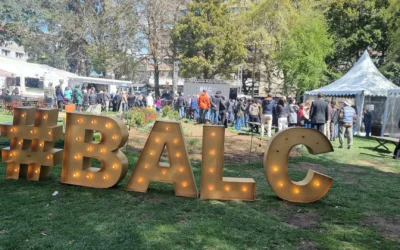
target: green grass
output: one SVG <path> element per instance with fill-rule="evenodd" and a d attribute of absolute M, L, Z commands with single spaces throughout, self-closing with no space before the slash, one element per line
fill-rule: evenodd
<path fill-rule="evenodd" d="M 372 140 L 356 138 L 354 148 L 350 150 L 339 150 L 335 142 L 335 152 L 316 156 L 308 154 L 291 159 L 289 173 L 293 180 L 303 179 L 307 172 L 295 167 L 304 163 L 319 164 L 312 166 L 335 179 L 329 193 L 322 200 L 309 204 L 295 204 L 280 200 L 268 185 L 265 177 L 262 163 L 239 165 L 229 165 L 224 168 L 225 176 L 254 178 L 257 183 L 256 202 L 202 200 L 194 198 L 175 197 L 172 185 L 161 183 L 152 183 L 147 194 L 125 191 L 131 172 L 138 158 L 137 154 L 127 153 L 129 161 L 129 174 L 116 188 L 101 190 L 60 184 L 61 166 L 54 167 L 49 179 L 39 182 L 29 182 L 23 179 L 17 180 L 5 180 L 6 164 L 0 163 L 0 249 L 167 249 L 349 249 L 398 249 L 399 243 L 394 241 L 379 228 L 368 222 L 368 217 L 382 218 L 388 221 L 399 221 L 400 207 L 400 162 L 391 161 L 390 154 L 370 150 L 376 143 Z M 198 188 L 200 186 L 200 164 L 192 164 Z M 302 225 L 301 218 L 306 222 L 315 222 L 310 226 Z M 54 191 L 60 192 L 56 197 L 51 196 Z"/>

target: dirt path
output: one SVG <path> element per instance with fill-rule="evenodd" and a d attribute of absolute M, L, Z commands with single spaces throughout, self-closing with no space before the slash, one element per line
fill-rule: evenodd
<path fill-rule="evenodd" d="M 252 140 L 251 135 L 239 135 L 227 129 L 225 131 L 225 163 L 234 164 L 253 162 L 262 162 L 265 148 L 266 148 L 267 141 L 254 136 Z M 183 129 L 184 131 L 190 157 L 194 161 L 200 161 L 201 159 L 203 125 L 195 125 L 188 123 L 182 123 Z M 136 129 L 131 129 L 130 136 L 129 146 L 133 148 L 134 151 L 140 152 L 144 146 L 149 133 L 145 133 L 141 132 Z M 250 152 L 250 146 L 251 148 L 251 155 Z"/>

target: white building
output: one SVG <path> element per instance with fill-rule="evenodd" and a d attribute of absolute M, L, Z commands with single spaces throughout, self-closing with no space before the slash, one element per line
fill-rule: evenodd
<path fill-rule="evenodd" d="M 28 60 L 28 56 L 26 52 L 25 51 L 23 46 L 20 46 L 14 42 L 5 42 L 5 44 L 1 45 L 0 46 L 0 56 L 3 57 L 4 57 L 26 61 Z"/>

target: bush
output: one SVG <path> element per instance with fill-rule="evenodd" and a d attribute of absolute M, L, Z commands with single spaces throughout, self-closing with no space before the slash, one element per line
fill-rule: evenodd
<path fill-rule="evenodd" d="M 179 120 L 180 118 L 178 111 L 174 110 L 172 106 L 164 106 L 161 111 L 161 113 L 162 117 L 171 120 Z"/>
<path fill-rule="evenodd" d="M 154 109 L 150 108 L 134 108 L 132 109 L 127 111 L 122 114 L 122 118 L 126 120 L 127 121 L 127 125 L 129 125 L 132 127 L 141 127 L 153 122 L 155 122 L 158 116 L 157 112 Z"/>

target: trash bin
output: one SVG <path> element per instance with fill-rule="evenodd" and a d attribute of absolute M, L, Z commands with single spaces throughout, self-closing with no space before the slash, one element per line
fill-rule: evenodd
<path fill-rule="evenodd" d="M 65 107 L 65 112 L 68 112 L 66 113 L 70 112 L 74 112 L 76 111 L 76 107 L 75 104 L 66 104 Z"/>

